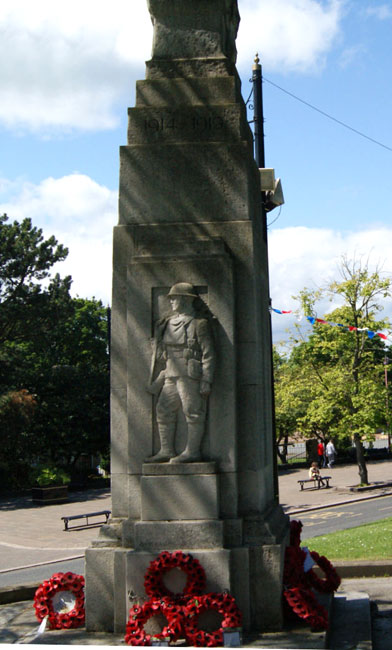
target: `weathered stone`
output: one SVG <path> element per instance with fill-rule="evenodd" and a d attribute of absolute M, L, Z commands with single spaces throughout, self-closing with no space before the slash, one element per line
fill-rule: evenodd
<path fill-rule="evenodd" d="M 179 474 L 171 476 L 143 476 L 141 480 L 142 506 L 141 519 L 145 521 L 160 520 L 190 520 L 217 519 L 219 515 L 217 475 L 184 475 Z"/>
<path fill-rule="evenodd" d="M 162 476 L 185 475 L 197 475 L 201 474 L 205 475 L 216 474 L 216 463 L 212 462 L 195 462 L 191 464 L 181 464 L 159 463 L 143 464 L 142 469 L 144 476 Z"/>
<path fill-rule="evenodd" d="M 120 147 L 120 183 L 119 216 L 121 224 L 135 224 L 141 221 L 147 224 L 166 223 L 218 222 L 235 221 L 239 218 L 251 220 L 254 213 L 248 200 L 253 190 L 250 175 L 250 168 L 253 163 L 248 156 L 249 150 L 247 142 L 223 144 L 214 141 L 209 144 L 199 143 L 164 144 L 158 147 L 153 144 L 132 147 L 128 146 Z M 154 185 L 154 192 L 149 191 L 149 184 Z M 236 185 L 232 183 L 233 175 L 236 179 Z"/>
<path fill-rule="evenodd" d="M 284 554 L 285 545 L 281 543 L 274 545 L 253 546 L 249 548 L 249 568 L 252 576 L 250 596 L 250 612 L 253 628 L 264 631 L 281 629 L 283 625 L 283 614 L 281 608 L 276 606 L 282 597 L 282 585 Z"/>
<path fill-rule="evenodd" d="M 201 77 L 206 79 L 224 77 L 228 75 L 233 76 L 238 76 L 233 62 L 224 58 L 214 58 L 210 57 L 206 58 L 199 57 L 194 59 L 189 58 L 165 59 L 153 59 L 146 63 L 146 76 L 148 80 L 152 79 L 154 80 L 163 78 L 168 79 L 175 78 L 175 79 L 184 77 L 190 79 Z"/>
<path fill-rule="evenodd" d="M 186 79 L 170 79 L 142 80 L 136 82 L 136 107 L 153 107 L 166 106 L 170 107 L 215 106 L 233 105 L 241 100 L 240 79 L 236 76 L 219 77 Z"/>
<path fill-rule="evenodd" d="M 235 63 L 236 51 L 235 43 L 239 22 L 237 0 L 207 0 L 200 0 L 196 3 L 192 0 L 147 0 L 154 28 L 152 57 L 166 59 L 182 57 L 186 58 L 201 57 L 205 58 L 218 56 L 227 57 Z"/>
<path fill-rule="evenodd" d="M 212 108 L 206 107 L 189 107 L 169 108 L 161 107 L 135 108 L 129 109 L 128 134 L 128 140 L 138 144 L 153 144 L 158 141 L 162 144 L 179 144 L 183 142 L 229 142 L 248 138 L 250 135 L 247 123 L 243 118 L 243 106 L 234 104 L 232 105 Z"/>
<path fill-rule="evenodd" d="M 162 550 L 177 550 L 210 549 L 223 548 L 224 534 L 223 522 L 216 519 L 208 519 L 210 520 L 182 521 L 139 521 L 134 524 L 134 531 L 135 549 L 142 550 L 155 550 L 156 553 Z"/>
<path fill-rule="evenodd" d="M 86 628 L 92 631 L 108 631 L 112 632 L 114 629 L 114 549 L 101 548 L 92 548 L 86 550 L 86 569 L 85 573 L 86 577 L 85 595 L 87 604 L 86 611 Z"/>

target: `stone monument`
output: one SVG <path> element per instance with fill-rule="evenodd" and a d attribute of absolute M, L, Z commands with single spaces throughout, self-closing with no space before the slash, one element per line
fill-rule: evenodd
<path fill-rule="evenodd" d="M 253 145 L 235 64 L 236 56 L 235 39 L 239 22 L 237 0 L 147 0 L 154 28 L 152 59 L 146 63 L 146 80 L 137 82 L 136 107 L 129 109 L 128 144 L 120 149 L 119 225 L 114 229 L 112 332 L 111 472 L 112 478 L 112 519 L 86 554 L 86 608 L 88 630 L 124 630 L 131 601 L 144 595 L 143 578 L 150 561 L 163 550 L 181 550 L 192 553 L 207 571 L 207 591 L 231 591 L 243 613 L 245 628 L 278 629 L 282 624 L 281 601 L 283 557 L 288 535 L 288 519 L 279 506 L 273 424 L 267 247 L 262 215 L 259 172 L 253 158 Z"/>

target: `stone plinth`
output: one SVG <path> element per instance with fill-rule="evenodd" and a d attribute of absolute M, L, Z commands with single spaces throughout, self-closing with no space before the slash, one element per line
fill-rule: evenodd
<path fill-rule="evenodd" d="M 217 519 L 219 515 L 218 492 L 218 481 L 214 463 L 197 463 L 172 465 L 168 463 L 151 465 L 143 465 L 143 474 L 141 478 L 141 521 L 172 521 Z"/>

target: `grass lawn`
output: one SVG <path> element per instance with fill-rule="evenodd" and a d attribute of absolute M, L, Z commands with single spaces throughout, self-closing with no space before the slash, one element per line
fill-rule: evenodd
<path fill-rule="evenodd" d="M 311 538 L 304 540 L 302 545 L 306 546 L 331 560 L 373 560 L 392 559 L 392 517 L 353 528 Z"/>

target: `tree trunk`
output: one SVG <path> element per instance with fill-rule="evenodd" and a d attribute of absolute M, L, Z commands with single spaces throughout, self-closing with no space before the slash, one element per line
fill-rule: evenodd
<path fill-rule="evenodd" d="M 364 485 L 368 485 L 368 474 L 365 460 L 363 446 L 359 434 L 355 432 L 354 437 L 354 441 L 356 450 L 356 454 L 358 467 L 360 479 L 360 483 Z"/>
<path fill-rule="evenodd" d="M 282 464 L 287 464 L 288 442 L 288 434 L 283 434 L 279 436 L 279 437 L 277 445 L 277 451 L 280 461 L 281 459 Z M 279 446 L 282 444 L 282 450 L 279 449 Z M 282 438 L 284 440 L 283 444 L 281 442 Z"/>

